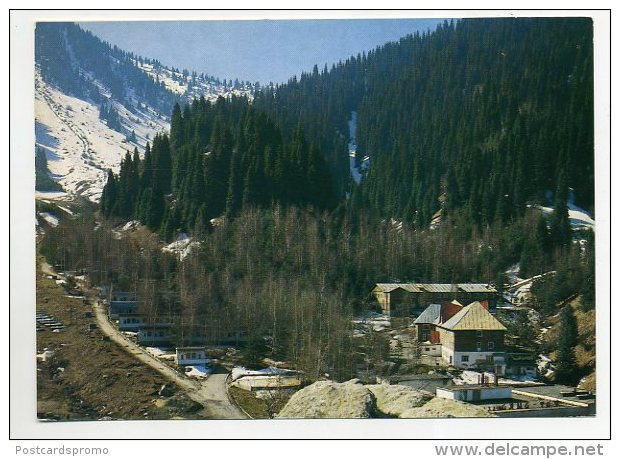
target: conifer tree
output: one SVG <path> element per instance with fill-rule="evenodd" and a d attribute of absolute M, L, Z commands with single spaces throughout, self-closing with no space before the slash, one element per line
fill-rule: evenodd
<path fill-rule="evenodd" d="M 560 320 L 558 340 L 558 354 L 555 363 L 555 378 L 556 382 L 564 383 L 570 385 L 576 384 L 579 380 L 579 375 L 575 357 L 574 347 L 577 341 L 577 331 L 576 320 L 569 304 L 562 309 L 560 316 Z"/>

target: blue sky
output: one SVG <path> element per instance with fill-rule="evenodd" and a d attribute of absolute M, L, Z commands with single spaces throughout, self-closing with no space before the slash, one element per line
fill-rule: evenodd
<path fill-rule="evenodd" d="M 416 31 L 433 30 L 442 19 L 333 19 L 329 20 L 273 20 L 183 21 L 79 22 L 81 26 L 103 39 L 124 49 L 146 57 L 157 59 L 165 65 L 201 72 L 220 78 L 259 81 L 263 84 L 284 82 L 293 75 L 311 70 L 315 63 L 321 68 L 358 53 L 372 49 L 388 41 L 397 40 L 401 37 Z"/>

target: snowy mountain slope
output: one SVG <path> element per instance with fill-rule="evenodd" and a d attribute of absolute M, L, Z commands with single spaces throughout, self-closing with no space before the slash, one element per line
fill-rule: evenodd
<path fill-rule="evenodd" d="M 154 80 L 159 82 L 164 85 L 166 89 L 182 97 L 187 103 L 196 98 L 204 97 L 207 101 L 215 101 L 218 97 L 243 96 L 252 99 L 253 91 L 253 87 L 247 83 L 243 84 L 239 84 L 237 88 L 219 83 L 214 79 L 188 72 L 178 72 L 160 64 L 143 62 L 134 60 L 134 64 L 148 75 Z"/>
<path fill-rule="evenodd" d="M 136 143 L 129 142 L 125 135 L 111 129 L 99 117 L 99 108 L 92 103 L 67 95 L 45 83 L 37 71 L 35 86 L 35 125 L 36 145 L 44 150 L 52 178 L 59 183 L 68 192 L 82 195 L 93 201 L 98 201 L 106 180 L 106 174 L 108 167 L 117 172 L 121 160 L 127 151 L 133 151 L 135 146 L 144 147 L 148 139 L 153 137 L 156 133 L 169 128 L 167 121 L 157 117 L 147 110 L 135 115 L 119 104 L 114 104 L 119 113 L 124 127 L 136 133 Z"/>
<path fill-rule="evenodd" d="M 132 152 L 136 146 L 142 155 L 147 142 L 160 132 L 169 130 L 169 118 L 175 101 L 184 104 L 202 96 L 211 101 L 233 95 L 251 97 L 253 88 L 249 83 L 223 84 L 213 77 L 167 68 L 155 60 L 145 59 L 111 46 L 72 23 L 37 23 L 35 38 L 35 124 L 36 146 L 44 151 L 51 178 L 62 186 L 69 195 L 81 195 L 95 202 L 99 201 L 108 169 L 118 172 L 121 160 L 128 150 Z"/>

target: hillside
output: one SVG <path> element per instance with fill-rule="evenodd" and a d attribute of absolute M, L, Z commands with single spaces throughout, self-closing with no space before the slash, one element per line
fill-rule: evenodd
<path fill-rule="evenodd" d="M 131 141 L 128 136 L 110 128 L 100 117 L 98 107 L 91 102 L 65 94 L 58 89 L 46 83 L 37 71 L 35 82 L 35 124 L 36 146 L 45 153 L 50 176 L 67 192 L 81 195 L 98 202 L 105 182 L 107 169 L 117 170 L 126 151 L 130 151 L 137 147 L 144 148 L 145 144 L 157 133 L 169 128 L 169 122 L 147 110 L 134 114 L 118 103 L 113 103 L 122 121 L 123 129 L 129 133 L 134 132 L 136 137 Z"/>
<path fill-rule="evenodd" d="M 581 378 L 580 386 L 587 390 L 596 390 L 596 329 L 595 310 L 590 310 L 584 311 L 581 305 L 582 299 L 578 297 L 568 303 L 574 314 L 577 329 L 576 344 L 574 348 L 575 361 L 577 370 Z M 554 363 L 557 359 L 558 355 L 557 350 L 557 343 L 560 332 L 560 322 L 557 314 L 548 318 L 545 322 L 548 328 L 546 332 L 542 335 L 543 339 L 542 344 L 543 349 L 552 350 L 549 356 Z"/>
<path fill-rule="evenodd" d="M 102 332 L 96 329 L 87 329 L 89 322 L 94 322 L 91 306 L 83 303 L 82 297 L 69 296 L 57 277 L 45 268 L 37 270 L 37 317 L 51 317 L 63 325 L 59 333 L 44 325 L 38 326 L 36 343 L 37 355 L 37 419 L 49 420 L 172 419 L 205 419 L 206 415 L 200 404 L 193 401 L 178 388 L 174 386 L 174 394 L 171 398 L 158 397 L 158 391 L 167 380 L 154 370 L 137 360 L 127 350 L 104 338 Z"/>
<path fill-rule="evenodd" d="M 175 316 L 181 341 L 196 335 L 215 340 L 226 333 L 247 336 L 242 352 L 289 363 L 313 381 L 328 375 L 337 382 L 352 379 L 364 366 L 382 374 L 392 371 L 386 363 L 389 344 L 374 336 L 365 337 L 360 355 L 354 331 L 354 317 L 378 306 L 369 292 L 377 282 L 488 283 L 501 288 L 506 282 L 506 268 L 517 265 L 523 279 L 549 272 L 557 273 L 541 292 L 532 284 L 543 318 L 558 314 L 558 303 L 580 294 L 590 309 L 595 307 L 593 191 L 591 22 L 579 18 L 551 19 L 470 19 L 443 24 L 436 32 L 408 37 L 322 70 L 317 68 L 283 85 L 258 91 L 252 98 L 232 94 L 210 103 L 206 97 L 171 105 L 168 130 L 150 135 L 138 126 L 123 139 L 102 128 L 124 126 L 133 109 L 147 107 L 146 124 L 168 120 L 150 105 L 133 104 L 131 93 L 110 89 L 110 99 L 98 105 L 82 106 L 77 99 L 58 99 L 69 128 L 87 131 L 81 136 L 59 124 L 53 136 L 67 135 L 75 153 L 86 155 L 62 169 L 48 157 L 48 169 L 67 177 L 62 185 L 101 200 L 94 213 L 48 226 L 41 248 L 49 262 L 70 270 L 86 270 L 93 283 L 137 292 L 144 301 L 141 312 L 152 321 L 165 314 Z M 122 62 L 112 72 L 129 65 L 146 75 L 148 86 L 180 98 L 195 76 L 114 50 L 107 55 Z M 95 130 L 95 106 L 104 115 L 95 156 L 80 139 Z M 92 188 L 82 179 L 93 161 Z M 441 221 L 430 228 L 431 217 L 441 210 Z M 573 243 L 573 228 L 579 228 L 580 243 Z M 101 70 L 101 82 L 111 82 L 108 72 Z"/>
<path fill-rule="evenodd" d="M 480 224 L 522 216 L 528 204 L 543 204 L 546 190 L 565 195 L 567 187 L 573 187 L 577 205 L 591 212 L 593 204 L 593 131 L 592 22 L 583 18 L 507 18 L 503 19 L 469 19 L 447 22 L 428 34 L 409 36 L 363 55 L 354 56 L 327 69 L 317 69 L 273 90 L 266 90 L 256 95 L 256 106 L 271 113 L 286 131 L 300 123 L 321 144 L 338 182 L 351 192 L 350 204 L 357 211 L 362 208 L 384 218 L 393 218 L 426 227 L 437 210 Z M 356 113 L 356 160 L 359 164 L 367 156 L 372 157 L 372 164 L 359 186 L 353 186 L 348 162 L 336 140 L 349 135 L 348 122 L 352 112 Z"/>
<path fill-rule="evenodd" d="M 71 23 L 39 23 L 36 30 L 35 115 L 36 146 L 45 153 L 51 178 L 67 192 L 82 195 L 98 203 L 105 182 L 108 168 L 118 172 L 120 163 L 126 152 L 137 148 L 142 152 L 147 142 L 152 141 L 156 134 L 170 129 L 170 114 L 175 101 L 185 102 L 202 97 L 213 102 L 219 97 L 241 96 L 251 97 L 254 87 L 246 83 L 226 85 L 211 77 L 168 68 L 153 60 L 142 58 L 113 47 Z"/>

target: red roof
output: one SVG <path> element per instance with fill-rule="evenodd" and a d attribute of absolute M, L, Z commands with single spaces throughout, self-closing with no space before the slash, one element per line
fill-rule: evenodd
<path fill-rule="evenodd" d="M 440 323 L 444 323 L 452 317 L 463 309 L 463 307 L 452 302 L 442 302 L 441 305 L 440 319 Z"/>

